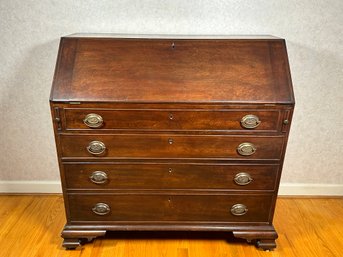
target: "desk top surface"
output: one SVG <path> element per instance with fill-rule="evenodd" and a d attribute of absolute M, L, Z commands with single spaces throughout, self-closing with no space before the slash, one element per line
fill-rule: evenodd
<path fill-rule="evenodd" d="M 284 40 L 270 36 L 170 36 L 135 35 L 97 34 L 89 35 L 75 34 L 61 39 L 52 90 L 50 100 L 58 102 L 78 101 L 83 102 L 118 102 L 161 103 L 260 103 L 293 104 L 294 100 L 291 80 L 286 49 Z"/>

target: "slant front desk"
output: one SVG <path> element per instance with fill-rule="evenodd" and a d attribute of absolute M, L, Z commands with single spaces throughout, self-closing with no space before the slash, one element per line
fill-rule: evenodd
<path fill-rule="evenodd" d="M 61 38 L 50 101 L 64 198 L 67 221 L 62 233 L 64 247 L 72 249 L 96 237 L 105 235 L 107 231 L 157 231 L 225 231 L 253 243 L 265 250 L 275 248 L 276 232 L 272 224 L 274 211 L 294 105 L 294 99 L 286 49 L 284 40 L 270 36 L 256 37 L 202 37 L 87 35 L 79 34 Z"/>

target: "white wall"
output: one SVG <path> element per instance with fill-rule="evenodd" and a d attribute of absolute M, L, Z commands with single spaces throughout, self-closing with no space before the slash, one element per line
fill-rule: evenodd
<path fill-rule="evenodd" d="M 56 156 L 48 103 L 49 94 L 60 36 L 78 32 L 110 32 L 115 33 L 164 34 L 272 34 L 286 39 L 296 98 L 296 107 L 282 179 L 282 183 L 302 183 L 335 184 L 339 186 L 343 184 L 343 85 L 343 0 L 322 1 L 298 0 L 279 1 L 265 0 L 244 1 L 214 0 L 210 1 L 188 0 L 157 1 L 159 0 L 93 1 L 44 0 L 40 1 L 0 0 L 0 102 L 1 106 L 0 121 L 0 181 L 50 180 L 54 181 L 59 179 Z"/>

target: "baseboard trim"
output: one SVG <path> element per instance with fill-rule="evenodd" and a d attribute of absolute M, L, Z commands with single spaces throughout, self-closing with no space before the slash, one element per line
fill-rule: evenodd
<path fill-rule="evenodd" d="M 61 183 L 58 181 L 0 181 L 0 193 L 62 193 Z"/>
<path fill-rule="evenodd" d="M 303 195 L 305 196 L 309 195 L 318 196 L 343 196 L 343 184 L 315 184 L 293 183 L 281 183 L 280 186 L 279 191 L 279 195 L 290 196 L 299 196 Z"/>
<path fill-rule="evenodd" d="M 286 196 L 343 196 L 343 184 L 313 184 L 291 183 L 281 183 L 279 191 L 279 195 Z M 61 185 L 59 181 L 0 181 L 0 193 L 58 193 L 62 193 Z"/>

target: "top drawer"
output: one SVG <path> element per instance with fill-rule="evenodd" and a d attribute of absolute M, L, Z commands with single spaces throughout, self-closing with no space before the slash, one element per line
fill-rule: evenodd
<path fill-rule="evenodd" d="M 278 132 L 281 128 L 281 110 L 186 110 L 160 110 L 144 109 L 140 110 L 94 109 L 79 109 L 65 108 L 65 130 L 163 130 L 167 131 L 184 130 L 220 130 L 247 131 Z"/>

